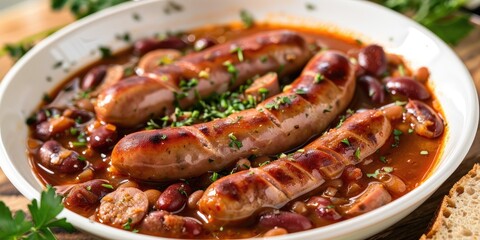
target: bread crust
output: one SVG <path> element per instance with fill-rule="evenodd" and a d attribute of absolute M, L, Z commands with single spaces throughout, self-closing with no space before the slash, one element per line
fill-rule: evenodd
<path fill-rule="evenodd" d="M 436 216 L 428 232 L 421 236 L 420 240 L 437 239 L 480 239 L 480 183 L 480 164 L 476 163 L 471 170 L 456 183 L 450 190 L 448 195 L 444 197 Z"/>

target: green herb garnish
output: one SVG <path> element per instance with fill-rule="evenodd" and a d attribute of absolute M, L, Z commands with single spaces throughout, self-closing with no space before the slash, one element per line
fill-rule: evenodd
<path fill-rule="evenodd" d="M 228 136 L 230 140 L 229 147 L 232 148 L 237 147 L 235 148 L 240 149 L 243 145 L 241 141 L 238 141 L 237 137 L 232 133 L 231 132 Z"/>
<path fill-rule="evenodd" d="M 36 198 L 27 206 L 31 214 L 31 220 L 26 218 L 25 212 L 17 211 L 13 214 L 4 202 L 0 201 L 0 239 L 56 239 L 51 229 L 54 228 L 62 228 L 72 233 L 74 230 L 73 226 L 64 219 L 66 218 L 56 219 L 56 216 L 63 210 L 62 197 L 55 194 L 55 189 L 48 185 L 46 189 L 41 194 L 40 200 L 38 203 Z"/>

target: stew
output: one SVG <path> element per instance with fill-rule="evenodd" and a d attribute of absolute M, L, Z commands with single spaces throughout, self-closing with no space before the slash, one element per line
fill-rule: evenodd
<path fill-rule="evenodd" d="M 42 182 L 56 187 L 68 209 L 99 222 L 129 231 L 174 238 L 242 238 L 280 235 L 321 227 L 354 217 L 382 206 L 402 196 L 421 184 L 441 153 L 445 129 L 439 105 L 428 86 L 429 75 L 428 68 L 410 69 L 401 56 L 385 52 L 381 46 L 373 44 L 368 45 L 349 36 L 313 29 L 257 23 L 247 28 L 236 24 L 207 27 L 179 33 L 171 33 L 135 41 L 130 49 L 97 62 L 74 75 L 46 96 L 39 108 L 27 121 L 31 129 L 27 150 L 34 170 Z"/>

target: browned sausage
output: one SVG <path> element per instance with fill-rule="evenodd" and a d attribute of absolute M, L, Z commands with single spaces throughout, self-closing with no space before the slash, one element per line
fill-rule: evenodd
<path fill-rule="evenodd" d="M 303 143 L 313 135 L 321 133 L 338 114 L 345 109 L 352 98 L 355 85 L 353 68 L 346 57 L 341 53 L 334 51 L 326 51 L 318 54 L 309 62 L 300 76 L 288 87 L 283 92 L 260 103 L 256 109 L 249 109 L 233 114 L 226 118 L 191 126 L 138 132 L 128 135 L 119 141 L 114 148 L 111 157 L 113 166 L 120 171 L 138 179 L 152 181 L 163 181 L 198 176 L 209 171 L 218 171 L 234 163 L 239 159 L 248 157 L 253 154 L 258 155 L 270 155 L 288 150 Z"/>
<path fill-rule="evenodd" d="M 159 67 L 143 77 L 136 77 L 130 78 L 126 81 L 121 81 L 101 93 L 98 98 L 95 110 L 99 119 L 122 126 L 133 126 L 145 122 L 150 118 L 173 112 L 174 108 L 174 101 L 179 101 L 180 106 L 185 107 L 190 105 L 197 101 L 195 91 L 202 97 L 206 97 L 216 92 L 220 93 L 239 86 L 256 75 L 261 75 L 273 71 L 279 71 L 281 75 L 292 73 L 305 64 L 312 55 L 304 38 L 295 32 L 283 30 L 277 30 L 268 32 L 256 34 L 212 47 L 200 52 L 188 55 L 169 65 Z M 179 86 L 181 81 L 188 81 L 192 79 L 198 79 L 198 85 L 189 90 L 181 90 Z M 177 100 L 173 94 L 176 93 Z"/>
<path fill-rule="evenodd" d="M 341 176 L 345 166 L 358 163 L 374 152 L 385 143 L 392 130 L 390 122 L 380 110 L 370 110 L 355 114 L 346 120 L 340 128 L 333 129 L 305 147 L 303 151 L 297 152 L 292 156 L 279 159 L 266 166 L 254 168 L 221 178 L 208 187 L 198 203 L 199 209 L 212 223 L 239 220 L 250 216 L 260 209 L 266 207 L 280 208 L 290 201 L 317 188 L 327 180 L 335 179 Z M 348 138 L 348 145 L 341 141 Z"/>
<path fill-rule="evenodd" d="M 108 194 L 101 199 L 101 203 L 98 209 L 97 216 L 100 222 L 117 227 L 123 227 L 128 226 L 132 227 L 140 222 L 146 214 L 148 209 L 148 199 L 145 193 L 137 188 L 129 187 L 123 187 L 125 188 L 120 188 Z"/>

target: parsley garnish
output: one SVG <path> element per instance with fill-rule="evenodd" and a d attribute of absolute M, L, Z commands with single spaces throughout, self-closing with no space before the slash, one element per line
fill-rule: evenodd
<path fill-rule="evenodd" d="M 298 94 L 302 95 L 307 94 L 307 91 L 305 89 L 301 88 L 297 89 L 296 89 L 295 93 Z"/>
<path fill-rule="evenodd" d="M 110 189 L 114 189 L 112 185 L 110 184 L 101 184 L 102 187 Z"/>
<path fill-rule="evenodd" d="M 403 132 L 397 129 L 395 129 L 393 130 L 394 140 L 394 144 L 393 142 L 392 147 L 398 147 L 400 142 L 400 136 L 401 134 L 402 136 Z"/>
<path fill-rule="evenodd" d="M 104 59 L 108 58 L 112 56 L 112 53 L 110 48 L 105 46 L 101 46 L 97 49 L 99 49 L 102 59 Z"/>
<path fill-rule="evenodd" d="M 230 51 L 232 52 L 236 52 L 237 54 L 238 60 L 241 62 L 245 61 L 244 60 L 243 49 L 240 47 L 235 47 L 235 48 Z"/>
<path fill-rule="evenodd" d="M 21 211 L 16 211 L 14 215 L 5 204 L 6 203 L 0 201 L 0 239 L 56 239 L 51 229 L 56 227 L 65 229 L 69 232 L 75 231 L 73 227 L 65 218 L 58 219 L 54 218 L 63 210 L 62 197 L 56 195 L 55 190 L 51 186 L 47 186 L 46 190 L 41 193 L 40 202 L 37 202 L 37 199 L 33 199 L 28 208 L 31 214 L 31 220 L 27 219 L 25 213 Z"/>
<path fill-rule="evenodd" d="M 248 28 L 252 27 L 254 23 L 254 19 L 252 15 L 248 11 L 243 9 L 243 10 L 240 11 L 240 17 L 245 27 Z"/>
<path fill-rule="evenodd" d="M 146 130 L 161 129 L 162 127 L 156 123 L 153 119 L 150 119 L 147 123 L 147 127 L 145 128 Z"/>
<path fill-rule="evenodd" d="M 124 225 L 123 223 L 123 227 L 122 225 L 123 229 L 128 230 L 132 229 L 131 228 L 132 219 L 130 218 L 129 217 L 127 221 Z"/>
<path fill-rule="evenodd" d="M 314 83 L 318 84 L 319 83 L 323 81 L 324 80 L 324 76 L 322 74 L 318 73 L 314 76 Z"/>
<path fill-rule="evenodd" d="M 342 139 L 341 142 L 346 145 L 349 146 L 350 146 L 350 143 L 348 139 L 346 138 L 344 139 Z"/>
<path fill-rule="evenodd" d="M 218 181 L 219 175 L 217 172 L 213 172 L 211 176 L 210 175 L 210 180 L 213 182 L 215 182 L 217 179 Z"/>
<path fill-rule="evenodd" d="M 243 145 L 241 141 L 238 141 L 237 137 L 232 133 L 231 132 L 228 136 L 230 140 L 229 147 L 232 148 L 237 147 L 235 148 L 240 149 Z"/>
<path fill-rule="evenodd" d="M 456 44 L 470 32 L 473 28 L 473 27 L 469 20 L 469 15 L 458 10 L 467 2 L 463 0 L 433 0 L 429 1 L 409 0 L 396 1 L 388 0 L 376 0 L 386 6 L 402 13 L 408 13 L 416 21 L 428 28 L 449 44 Z"/>
<path fill-rule="evenodd" d="M 358 148 L 356 149 L 354 154 L 357 159 L 360 159 L 360 155 L 361 153 L 360 148 Z"/>
<path fill-rule="evenodd" d="M 229 61 L 227 61 L 222 64 L 227 67 L 227 72 L 231 74 L 230 85 L 233 85 L 235 82 L 238 76 L 238 71 L 234 65 Z"/>
<path fill-rule="evenodd" d="M 388 173 L 393 172 L 393 167 L 382 167 L 381 169 L 377 169 L 374 173 L 366 174 L 367 177 L 372 178 L 377 178 L 379 173 L 383 172 Z"/>
<path fill-rule="evenodd" d="M 261 163 L 260 162 L 259 167 L 262 167 L 266 165 L 270 164 L 270 161 L 266 161 Z"/>

